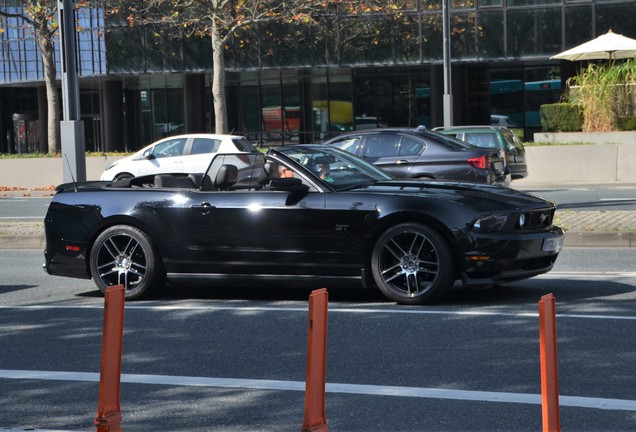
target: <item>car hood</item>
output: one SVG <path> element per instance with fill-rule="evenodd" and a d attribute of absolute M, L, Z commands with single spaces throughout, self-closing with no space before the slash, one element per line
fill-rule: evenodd
<path fill-rule="evenodd" d="M 523 209 L 536 208 L 546 208 L 555 207 L 555 204 L 533 195 L 524 192 L 509 188 L 498 186 L 475 183 L 411 180 L 394 180 L 378 182 L 365 188 L 365 192 L 407 196 L 417 196 L 447 201 L 478 203 L 479 207 L 486 208 L 492 207 L 501 209 L 503 207 Z"/>

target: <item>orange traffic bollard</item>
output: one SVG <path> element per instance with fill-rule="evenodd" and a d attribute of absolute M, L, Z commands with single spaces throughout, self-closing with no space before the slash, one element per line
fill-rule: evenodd
<path fill-rule="evenodd" d="M 557 358 L 556 321 L 556 310 L 555 299 L 552 293 L 541 297 L 539 304 L 540 334 L 541 379 L 542 395 L 543 432 L 560 432 L 559 404 L 558 371 Z"/>
<path fill-rule="evenodd" d="M 301 432 L 327 432 L 325 409 L 326 365 L 327 317 L 328 294 L 326 288 L 313 290 L 309 298 L 309 317 L 306 385 L 304 419 Z"/>
<path fill-rule="evenodd" d="M 122 418 L 120 408 L 120 391 L 123 337 L 124 309 L 125 289 L 123 285 L 118 285 L 107 288 L 105 296 L 104 318 L 102 344 L 99 395 L 97 412 L 94 422 L 97 432 L 123 432 L 120 423 Z"/>

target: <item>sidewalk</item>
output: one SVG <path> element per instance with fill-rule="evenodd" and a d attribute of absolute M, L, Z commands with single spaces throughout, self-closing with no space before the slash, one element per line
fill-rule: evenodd
<path fill-rule="evenodd" d="M 562 227 L 566 230 L 565 246 L 608 247 L 636 247 L 636 211 L 591 211 L 557 210 L 554 223 Z M 43 220 L 21 220 L 16 218 L 0 220 L 0 249 L 44 249 Z M 33 189 L 22 189 L 0 190 L 0 197 L 41 197 L 52 196 L 54 192 L 52 186 Z M 519 190 L 527 190 L 541 188 L 540 184 L 523 183 L 519 182 Z"/>

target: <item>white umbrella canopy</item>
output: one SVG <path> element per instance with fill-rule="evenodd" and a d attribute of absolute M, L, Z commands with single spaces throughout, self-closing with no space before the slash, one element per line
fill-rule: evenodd
<path fill-rule="evenodd" d="M 611 60 L 618 59 L 631 58 L 636 56 L 636 40 L 614 33 L 610 29 L 609 32 L 592 40 L 551 57 L 551 59 L 562 59 L 574 61 L 585 60 L 607 59 Z"/>

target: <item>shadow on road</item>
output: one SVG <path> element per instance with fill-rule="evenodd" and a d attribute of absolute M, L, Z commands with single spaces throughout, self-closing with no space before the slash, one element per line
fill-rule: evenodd
<path fill-rule="evenodd" d="M 596 280 L 570 279 L 535 278 L 506 285 L 499 285 L 488 288 L 471 288 L 458 285 L 445 297 L 434 304 L 421 306 L 397 306 L 406 308 L 433 307 L 485 308 L 525 305 L 537 305 L 542 296 L 551 293 L 562 307 L 573 307 L 605 312 L 619 312 L 632 314 L 636 307 L 636 287 L 631 279 L 625 283 Z M 156 301 L 176 303 L 197 300 L 245 301 L 258 302 L 306 302 L 313 288 L 282 287 L 272 283 L 254 286 L 211 287 L 207 286 L 168 286 L 145 301 L 150 302 Z M 362 289 L 355 285 L 333 286 L 328 288 L 330 303 L 342 305 L 355 304 L 359 306 L 378 304 L 395 305 L 395 303 L 387 299 L 377 289 Z M 98 290 L 78 294 L 79 297 L 90 298 L 102 297 Z"/>

